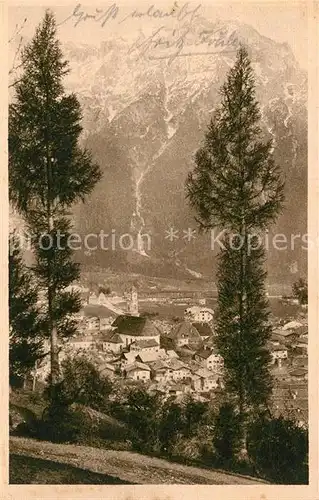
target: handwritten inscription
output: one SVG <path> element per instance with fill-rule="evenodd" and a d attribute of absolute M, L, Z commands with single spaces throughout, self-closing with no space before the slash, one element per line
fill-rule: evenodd
<path fill-rule="evenodd" d="M 146 38 L 140 35 L 130 48 L 128 54 L 136 53 L 152 60 L 161 59 L 167 59 L 170 65 L 177 57 L 187 57 L 199 55 L 207 55 L 237 51 L 239 43 L 235 32 L 229 33 L 224 29 L 220 28 L 209 30 L 201 30 L 196 39 L 189 40 L 188 36 L 191 35 L 191 27 L 188 23 L 180 29 L 167 30 L 165 26 L 158 27 L 150 36 Z"/>
<path fill-rule="evenodd" d="M 150 21 L 161 21 L 161 26 L 155 28 L 149 37 L 140 34 L 128 50 L 128 54 L 147 57 L 152 60 L 157 59 L 167 59 L 170 65 L 178 57 L 186 57 L 198 55 L 206 55 L 237 50 L 239 43 L 235 32 L 229 33 L 226 29 L 216 26 L 212 29 L 197 29 L 195 21 L 200 19 L 202 4 L 193 5 L 189 2 L 179 5 L 176 0 L 172 7 L 166 10 L 158 8 L 153 4 L 142 10 L 136 8 L 124 16 L 118 5 L 114 3 L 103 9 L 98 7 L 91 11 L 85 10 L 80 3 L 76 5 L 71 14 L 59 24 L 64 24 L 69 21 L 76 27 L 82 23 L 89 21 L 96 23 L 103 27 L 109 22 L 120 24 L 136 19 L 145 20 L 146 24 Z M 168 27 L 168 19 L 174 19 L 174 30 Z"/>
<path fill-rule="evenodd" d="M 100 27 L 104 27 L 109 20 L 114 19 L 118 16 L 119 11 L 119 7 L 114 3 L 105 9 L 96 8 L 94 13 L 88 13 L 82 8 L 81 4 L 77 4 L 72 13 L 65 19 L 60 23 L 58 25 L 64 24 L 68 21 L 74 21 L 74 27 L 77 27 L 82 21 L 82 23 L 88 20 L 94 21 L 102 26 Z"/>
<path fill-rule="evenodd" d="M 145 18 L 158 19 L 162 20 L 172 18 L 176 19 L 179 23 L 188 20 L 193 20 L 194 18 L 201 8 L 200 4 L 193 9 L 188 2 L 183 4 L 184 5 L 180 6 L 175 1 L 171 9 L 167 11 L 159 10 L 154 4 L 142 12 L 137 9 L 135 9 L 121 20 L 120 23 L 124 22 L 128 19 L 141 19 Z"/>

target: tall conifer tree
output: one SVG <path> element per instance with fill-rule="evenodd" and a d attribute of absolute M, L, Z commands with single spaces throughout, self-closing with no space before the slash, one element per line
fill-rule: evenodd
<path fill-rule="evenodd" d="M 217 346 L 224 359 L 226 390 L 237 403 L 237 407 L 242 417 L 266 404 L 271 391 L 271 379 L 268 368 L 270 356 L 266 346 L 271 330 L 268 320 L 268 305 L 265 290 L 266 273 L 263 267 L 265 257 L 262 243 L 262 233 L 278 216 L 284 200 L 284 187 L 278 166 L 274 163 L 271 141 L 263 141 L 259 122 L 261 117 L 258 104 L 255 98 L 255 86 L 253 73 L 247 51 L 242 47 L 238 50 L 237 59 L 221 89 L 221 102 L 210 122 L 203 146 L 196 153 L 194 170 L 189 175 L 187 182 L 187 194 L 191 205 L 197 213 L 196 219 L 202 229 L 207 230 L 218 229 L 223 231 L 223 245 L 219 252 L 218 281 L 218 295 Z"/>
<path fill-rule="evenodd" d="M 15 95 L 9 110 L 9 191 L 11 202 L 23 216 L 33 236 L 33 247 L 36 259 L 34 270 L 40 284 L 45 292 L 46 300 L 47 333 L 51 340 L 51 379 L 53 387 L 59 377 L 58 347 L 59 336 L 66 336 L 74 332 L 76 326 L 71 315 L 80 309 L 80 299 L 78 294 L 65 290 L 79 275 L 79 266 L 72 260 L 73 252 L 68 239 L 72 227 L 69 211 L 70 206 L 90 193 L 101 176 L 99 167 L 93 163 L 89 152 L 85 149 L 81 149 L 78 142 L 81 132 L 81 109 L 75 94 L 66 94 L 63 85 L 63 78 L 68 72 L 68 64 L 64 60 L 59 41 L 56 36 L 56 24 L 54 16 L 50 11 L 46 11 L 43 22 L 38 26 L 34 37 L 21 53 L 21 76 L 14 87 Z"/>

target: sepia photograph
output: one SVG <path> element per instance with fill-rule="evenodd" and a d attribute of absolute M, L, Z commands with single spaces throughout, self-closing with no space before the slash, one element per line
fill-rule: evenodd
<path fill-rule="evenodd" d="M 234 485 L 309 485 L 309 467 L 308 254 L 318 243 L 308 231 L 308 15 L 306 2 L 130 2 L 93 4 L 8 4 L 8 183 L 9 217 L 7 269 L 8 273 L 9 485 Z"/>

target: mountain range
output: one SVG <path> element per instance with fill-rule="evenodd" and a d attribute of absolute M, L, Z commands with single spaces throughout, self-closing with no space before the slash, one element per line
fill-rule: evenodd
<path fill-rule="evenodd" d="M 187 276 L 191 279 L 210 276 L 214 279 L 216 268 L 216 251 L 211 250 L 210 234 L 200 235 L 191 209 L 185 196 L 185 181 L 188 173 L 193 167 L 194 154 L 201 144 L 210 119 L 220 100 L 219 90 L 236 58 L 236 49 L 239 43 L 244 44 L 248 50 L 255 76 L 257 98 L 261 112 L 261 126 L 265 140 L 273 139 L 275 162 L 281 166 L 285 181 L 286 202 L 284 210 L 269 234 L 282 233 L 289 239 L 288 250 L 276 250 L 270 247 L 267 257 L 267 266 L 270 282 L 287 284 L 306 273 L 307 258 L 298 238 L 290 245 L 290 236 L 307 232 L 307 74 L 298 64 L 289 46 L 262 36 L 251 26 L 235 22 L 213 23 L 201 18 L 186 32 L 170 33 L 163 31 L 150 36 L 139 32 L 137 40 L 122 37 L 105 40 L 98 46 L 68 42 L 63 44 L 63 52 L 70 65 L 70 72 L 65 81 L 67 90 L 77 93 L 83 112 L 83 126 L 82 143 L 92 151 L 93 158 L 101 167 L 104 176 L 86 203 L 75 207 L 74 212 L 75 229 L 82 234 L 104 232 L 113 236 L 117 243 L 114 250 L 81 251 L 79 257 L 84 266 L 110 267 L 135 272 L 161 276 Z M 132 234 L 135 247 L 131 250 L 120 250 L 119 237 L 126 233 Z M 150 238 L 137 238 L 146 232 Z"/>

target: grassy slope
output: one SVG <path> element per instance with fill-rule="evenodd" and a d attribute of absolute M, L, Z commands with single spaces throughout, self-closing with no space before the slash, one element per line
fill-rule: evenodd
<path fill-rule="evenodd" d="M 97 473 L 69 465 L 45 459 L 36 458 L 26 455 L 10 454 L 9 468 L 10 480 L 10 484 L 96 484 L 132 484 L 115 477 L 109 475 Z"/>
<path fill-rule="evenodd" d="M 123 484 L 127 483 L 132 484 L 261 484 L 258 479 L 229 474 L 219 471 L 198 468 L 172 463 L 166 460 L 147 456 L 127 451 L 118 451 L 101 449 L 83 446 L 50 443 L 27 438 L 10 437 L 10 483 L 41 484 L 71 484 Z"/>

